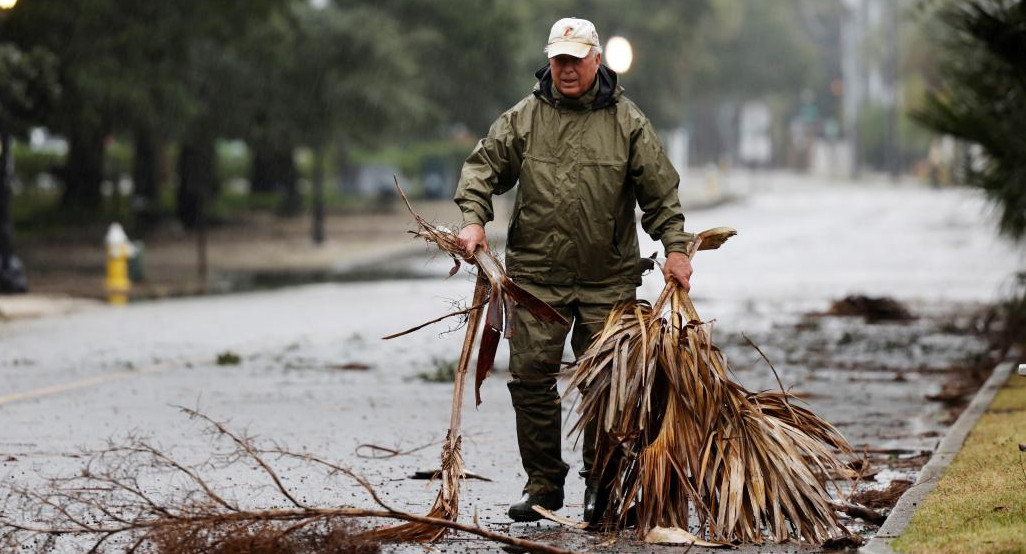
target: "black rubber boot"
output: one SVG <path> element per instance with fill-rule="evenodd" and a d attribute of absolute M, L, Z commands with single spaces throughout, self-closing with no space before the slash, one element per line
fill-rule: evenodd
<path fill-rule="evenodd" d="M 583 506 L 583 521 L 591 525 L 596 524 L 593 520 L 595 518 L 596 504 L 598 500 L 598 486 L 588 485 L 585 490 Z"/>
<path fill-rule="evenodd" d="M 525 493 L 519 501 L 511 505 L 508 511 L 509 518 L 517 522 L 525 522 L 536 521 L 542 519 L 541 515 L 533 509 L 533 505 L 538 505 L 548 510 L 553 511 L 560 509 L 563 505 L 564 495 L 562 489 L 550 491 L 546 493 L 533 495 Z"/>

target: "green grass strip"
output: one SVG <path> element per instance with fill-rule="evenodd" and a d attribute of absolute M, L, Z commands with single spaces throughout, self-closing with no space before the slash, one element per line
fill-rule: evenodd
<path fill-rule="evenodd" d="M 1026 378 L 1013 373 L 1008 382 L 997 394 L 989 407 L 967 438 L 964 445 L 937 485 L 914 515 L 912 522 L 892 546 L 895 551 L 913 554 L 952 554 L 975 553 L 998 554 L 1026 553 L 1026 453 L 1019 451 L 1018 444 L 1026 442 Z"/>

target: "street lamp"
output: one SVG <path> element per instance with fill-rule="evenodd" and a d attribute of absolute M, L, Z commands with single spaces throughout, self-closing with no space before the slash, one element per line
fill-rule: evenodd
<path fill-rule="evenodd" d="M 6 10 L 11 9 L 16 5 L 18 0 L 0 0 L 0 9 Z"/>
<path fill-rule="evenodd" d="M 631 44 L 626 38 L 619 36 L 613 36 L 608 41 L 605 50 L 606 65 L 615 72 L 620 73 L 625 73 L 630 69 L 633 59 L 633 50 Z"/>

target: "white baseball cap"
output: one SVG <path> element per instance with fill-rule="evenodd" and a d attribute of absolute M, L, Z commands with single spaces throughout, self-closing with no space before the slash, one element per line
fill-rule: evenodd
<path fill-rule="evenodd" d="M 580 58 L 586 57 L 593 47 L 600 47 L 598 34 L 593 24 L 587 20 L 575 18 L 562 18 L 552 26 L 545 52 L 549 58 L 565 54 Z"/>

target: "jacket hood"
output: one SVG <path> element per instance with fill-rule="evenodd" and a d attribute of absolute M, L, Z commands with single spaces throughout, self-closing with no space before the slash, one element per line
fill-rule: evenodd
<path fill-rule="evenodd" d="M 615 104 L 622 94 L 623 89 L 618 83 L 618 74 L 604 65 L 600 65 L 596 78 L 598 89 L 594 100 L 590 106 L 590 110 L 598 110 Z M 537 97 L 555 106 L 559 102 L 552 94 L 554 84 L 550 68 L 547 64 L 534 73 L 538 81 L 534 88 L 533 94 Z"/>

